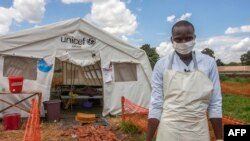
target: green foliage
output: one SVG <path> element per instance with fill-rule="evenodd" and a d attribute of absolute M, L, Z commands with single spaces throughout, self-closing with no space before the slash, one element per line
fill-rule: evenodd
<path fill-rule="evenodd" d="M 220 75 L 220 80 L 224 82 L 239 83 L 250 83 L 250 79 L 249 78 L 235 77 L 229 77 L 225 75 L 221 74 Z"/>
<path fill-rule="evenodd" d="M 141 134 L 138 139 L 138 141 L 146 141 L 146 134 L 144 133 L 145 134 Z"/>
<path fill-rule="evenodd" d="M 220 74 L 219 76 L 221 81 L 225 81 L 229 80 L 229 77 L 223 74 Z"/>
<path fill-rule="evenodd" d="M 246 78 L 234 77 L 236 78 L 232 78 L 232 81 L 239 83 L 250 83 L 250 79 Z"/>
<path fill-rule="evenodd" d="M 217 66 L 224 66 L 225 64 L 220 60 L 222 59 L 217 59 L 216 62 Z"/>
<path fill-rule="evenodd" d="M 228 66 L 241 66 L 243 64 L 235 62 L 231 62 L 226 65 Z"/>
<path fill-rule="evenodd" d="M 240 59 L 242 64 L 245 65 L 250 65 L 250 49 L 247 53 L 243 54 L 242 54 Z"/>
<path fill-rule="evenodd" d="M 156 51 L 155 48 L 151 48 L 149 44 L 145 44 L 139 49 L 143 49 L 146 53 L 148 57 L 152 68 L 154 68 L 154 66 L 159 59 L 159 56 Z"/>
<path fill-rule="evenodd" d="M 120 129 L 121 129 L 126 133 L 130 135 L 134 135 L 140 132 L 139 131 L 139 130 L 133 123 L 129 122 L 122 122 L 120 125 Z"/>
<path fill-rule="evenodd" d="M 56 78 L 62 78 L 62 73 L 56 72 L 54 72 L 53 77 Z"/>
<path fill-rule="evenodd" d="M 250 99 L 249 97 L 234 95 L 228 95 L 224 94 L 223 97 L 223 103 L 222 101 L 223 107 L 223 113 L 224 115 L 232 117 L 236 119 L 242 120 L 246 122 L 250 123 Z"/>
<path fill-rule="evenodd" d="M 214 58 L 215 58 L 214 55 L 214 51 L 213 50 L 209 48 L 206 48 L 202 50 L 201 53 L 206 54 Z"/>
<path fill-rule="evenodd" d="M 146 141 L 146 133 L 144 133 L 140 135 L 138 139 L 138 141 Z M 156 140 L 155 136 L 152 141 L 156 141 Z"/>

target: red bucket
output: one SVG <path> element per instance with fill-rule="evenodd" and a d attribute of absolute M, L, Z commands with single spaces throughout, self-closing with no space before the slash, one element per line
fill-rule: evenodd
<path fill-rule="evenodd" d="M 9 91 L 12 93 L 20 93 L 22 91 L 23 83 L 24 78 L 21 76 L 10 76 L 8 77 L 9 81 Z"/>
<path fill-rule="evenodd" d="M 5 130 L 15 130 L 19 128 L 21 124 L 21 117 L 19 113 L 6 113 L 8 114 L 4 114 L 3 117 L 3 125 Z"/>

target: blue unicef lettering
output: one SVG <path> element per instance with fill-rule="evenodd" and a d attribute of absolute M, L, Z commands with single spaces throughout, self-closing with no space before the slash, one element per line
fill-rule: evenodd
<path fill-rule="evenodd" d="M 43 59 L 39 59 L 37 63 L 39 65 L 37 66 L 40 71 L 43 72 L 49 72 L 52 68 L 53 65 L 51 63 L 50 65 Z"/>

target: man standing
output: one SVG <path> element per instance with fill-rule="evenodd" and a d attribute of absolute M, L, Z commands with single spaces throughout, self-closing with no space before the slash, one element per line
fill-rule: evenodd
<path fill-rule="evenodd" d="M 194 26 L 189 21 L 183 21 L 176 22 L 172 28 L 172 35 L 171 40 L 175 51 L 169 54 L 157 62 L 154 68 L 152 79 L 152 92 L 149 110 L 147 138 L 147 141 L 151 141 L 157 129 L 157 134 L 156 141 L 210 141 L 210 138 L 208 126 L 207 113 L 213 127 L 217 141 L 222 140 L 222 111 L 221 107 L 222 103 L 220 85 L 217 66 L 215 60 L 209 56 L 192 50 L 195 45 L 195 38 L 196 38 Z"/>

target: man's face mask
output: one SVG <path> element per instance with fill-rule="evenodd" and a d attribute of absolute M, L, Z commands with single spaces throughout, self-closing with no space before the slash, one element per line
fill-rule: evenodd
<path fill-rule="evenodd" d="M 176 51 L 181 54 L 189 54 L 193 49 L 195 45 L 195 40 L 193 40 L 183 43 L 175 43 L 177 42 L 173 41 L 173 47 L 175 50 Z"/>

